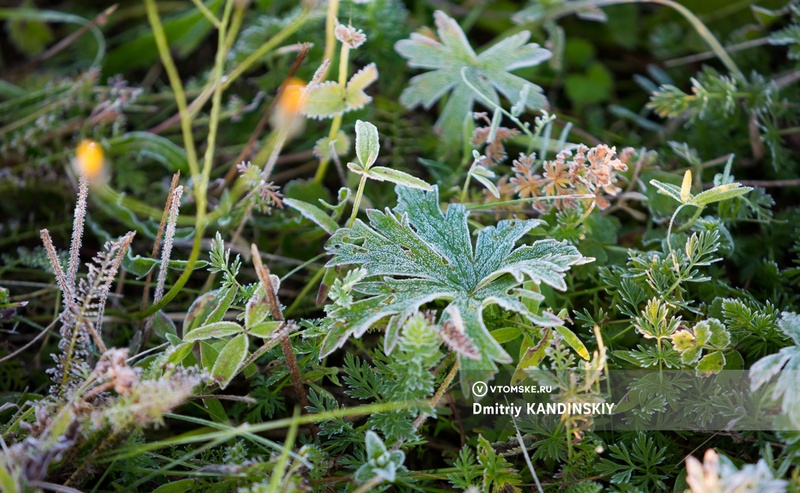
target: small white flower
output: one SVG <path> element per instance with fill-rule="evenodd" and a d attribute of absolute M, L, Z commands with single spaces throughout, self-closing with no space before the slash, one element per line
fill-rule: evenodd
<path fill-rule="evenodd" d="M 365 34 L 359 29 L 357 29 L 350 25 L 346 26 L 342 24 L 338 24 L 336 27 L 334 32 L 337 39 L 341 42 L 347 45 L 352 49 L 355 49 L 362 45 L 367 39 Z"/>

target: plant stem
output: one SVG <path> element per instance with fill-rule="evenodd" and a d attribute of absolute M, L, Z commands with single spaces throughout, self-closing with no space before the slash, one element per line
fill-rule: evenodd
<path fill-rule="evenodd" d="M 460 366 L 458 360 L 456 359 L 455 363 L 445 378 L 437 391 L 431 400 L 430 403 L 431 408 L 435 408 L 447 391 L 458 372 Z M 416 431 L 422 424 L 429 415 L 427 413 L 423 413 L 412 423 L 412 428 Z"/>
<path fill-rule="evenodd" d="M 187 160 L 194 183 L 194 193 L 197 206 L 194 243 L 185 267 L 178 280 L 162 299 L 145 310 L 141 310 L 131 315 L 132 319 L 140 319 L 150 316 L 165 306 L 178 294 L 188 280 L 199 257 L 204 232 L 209 220 L 206 215 L 207 183 L 213 159 L 219 116 L 221 109 L 221 94 L 224 89 L 221 83 L 221 79 L 227 52 L 225 48 L 226 26 L 230 19 L 234 1 L 228 0 L 220 27 L 218 39 L 218 50 L 213 71 L 214 89 L 209 129 L 208 143 L 203 166 L 202 175 L 199 169 L 192 131 L 192 123 L 186 104 L 185 94 L 171 55 L 162 24 L 153 0 L 146 0 L 147 11 L 162 62 L 168 74 L 179 109 L 187 156 Z"/>
<path fill-rule="evenodd" d="M 332 59 L 334 52 L 336 39 L 335 38 L 335 30 L 340 0 L 329 0 L 326 21 L 326 42 L 323 60 Z"/>
<path fill-rule="evenodd" d="M 194 139 L 192 132 L 192 123 L 188 111 L 186 97 L 182 83 L 170 51 L 163 26 L 155 4 L 155 0 L 145 0 L 145 5 L 148 17 L 160 57 L 168 76 L 173 91 L 180 116 L 180 122 L 188 164 L 193 180 L 199 176 L 199 169 Z"/>
<path fill-rule="evenodd" d="M 350 48 L 346 43 L 342 43 L 340 54 L 339 67 L 338 82 L 343 88 L 347 82 L 348 72 L 349 54 Z M 323 181 L 330 161 L 330 157 L 322 158 L 315 174 L 314 180 L 319 184 Z M 332 141 L 335 139 L 341 127 L 342 115 L 340 112 L 333 117 L 328 137 Z"/>
<path fill-rule="evenodd" d="M 212 106 L 209 118 L 209 126 L 206 151 L 203 164 L 202 177 L 199 182 L 195 181 L 194 188 L 196 192 L 198 221 L 204 220 L 207 207 L 206 196 L 216 145 L 216 140 L 222 105 L 222 94 L 223 90 L 222 75 L 227 55 L 226 44 L 226 31 L 232 12 L 234 0 L 227 0 L 222 20 L 219 27 L 216 57 L 212 73 L 212 78 L 214 90 L 212 98 Z"/>
<path fill-rule="evenodd" d="M 261 261 L 261 256 L 257 246 L 251 243 L 252 260 L 257 274 L 265 290 L 266 298 L 268 304 L 274 320 L 279 321 L 285 321 L 277 295 L 273 287 L 269 270 Z M 278 330 L 280 331 L 280 341 L 286 362 L 289 369 L 295 391 L 304 409 L 307 405 L 307 401 L 298 364 L 288 335 L 287 324 L 284 323 Z"/>
<path fill-rule="evenodd" d="M 347 226 L 348 228 L 352 227 L 356 219 L 358 211 L 360 206 L 360 202 L 364 192 L 365 184 L 368 176 L 364 173 L 361 177 L 355 198 L 354 199 L 354 203 L 352 213 Z"/>

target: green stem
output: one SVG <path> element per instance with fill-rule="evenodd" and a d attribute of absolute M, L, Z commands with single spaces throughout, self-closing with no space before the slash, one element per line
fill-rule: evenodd
<path fill-rule="evenodd" d="M 143 310 L 130 314 L 129 318 L 136 320 L 143 319 L 155 313 L 164 307 L 178 294 L 179 294 L 194 270 L 194 266 L 199 258 L 203 236 L 207 224 L 198 222 L 193 245 L 185 268 L 176 282 L 168 292 L 166 292 L 160 301 Z"/>
<path fill-rule="evenodd" d="M 517 199 L 505 201 L 473 204 L 464 204 L 468 210 L 490 209 L 497 206 L 519 204 L 549 200 L 572 199 L 580 199 L 595 198 L 595 194 L 573 194 L 569 195 L 564 195 L 548 197 L 533 197 L 521 199 Z"/>
<path fill-rule="evenodd" d="M 339 7 L 339 0 L 329 0 L 326 21 L 326 41 L 323 61 L 327 59 L 332 59 L 334 52 L 336 40 L 335 37 L 335 31 L 336 23 Z"/>
<path fill-rule="evenodd" d="M 359 183 L 359 184 L 354 202 L 352 213 L 347 225 L 348 229 L 352 227 L 356 219 L 360 206 L 360 202 L 364 192 L 365 184 L 367 179 L 367 175 L 363 174 Z"/>
<path fill-rule="evenodd" d="M 180 114 L 180 122 L 188 164 L 193 179 L 197 179 L 199 175 L 199 169 L 194 139 L 192 132 L 192 123 L 189 115 L 186 97 L 182 83 L 170 51 L 169 46 L 163 26 L 155 4 L 155 0 L 145 0 L 147 15 L 150 22 L 160 57 L 168 76 Z"/>
<path fill-rule="evenodd" d="M 678 233 L 685 231 L 693 226 L 694 224 L 700 216 L 704 209 L 704 207 L 697 207 L 694 214 L 687 222 L 677 229 Z"/>
<path fill-rule="evenodd" d="M 317 272 L 307 284 L 303 288 L 290 306 L 286 309 L 285 314 L 286 318 L 289 318 L 294 312 L 311 289 L 316 286 L 319 281 L 323 276 L 326 271 L 326 268 L 320 268 Z"/>
<path fill-rule="evenodd" d="M 470 182 L 473 169 L 476 161 L 475 160 L 470 168 L 465 179 L 464 185 L 463 185 L 460 197 L 460 202 L 464 203 L 466 201 L 467 197 L 468 190 L 468 186 Z"/>
<path fill-rule="evenodd" d="M 192 1 L 196 7 L 202 14 L 212 25 L 218 29 L 221 29 L 221 23 L 219 19 L 206 7 L 204 3 L 199 0 L 192 0 Z"/>
<path fill-rule="evenodd" d="M 212 76 L 214 91 L 212 98 L 212 106 L 209 119 L 209 127 L 206 150 L 204 158 L 201 182 L 196 182 L 194 187 L 196 191 L 198 222 L 204 220 L 207 206 L 206 199 L 207 185 L 209 181 L 216 145 L 216 141 L 222 105 L 222 97 L 223 87 L 221 81 L 227 53 L 226 48 L 226 31 L 232 12 L 234 0 L 227 0 L 222 20 L 220 24 L 218 35 L 217 50 Z"/>
<path fill-rule="evenodd" d="M 346 86 L 348 74 L 349 52 L 349 46 L 343 43 L 341 48 L 339 66 L 338 82 L 342 87 Z M 315 182 L 320 183 L 323 181 L 330 161 L 330 157 L 326 157 L 321 160 L 314 177 Z M 342 117 L 341 113 L 334 116 L 331 124 L 331 128 L 328 136 L 331 141 L 335 139 L 341 127 Z"/>
<path fill-rule="evenodd" d="M 185 434 L 162 440 L 133 445 L 126 450 L 113 450 L 101 455 L 96 463 L 106 463 L 133 457 L 159 449 L 188 444 L 213 441 L 219 439 L 227 440 L 245 434 L 256 434 L 292 426 L 296 421 L 298 425 L 323 422 L 329 420 L 354 416 L 363 416 L 372 414 L 414 409 L 421 405 L 423 401 L 411 400 L 409 401 L 399 401 L 375 403 L 356 407 L 340 408 L 334 410 L 311 414 L 302 415 L 298 418 L 284 418 L 261 423 L 245 424 L 228 429 L 197 434 Z"/>

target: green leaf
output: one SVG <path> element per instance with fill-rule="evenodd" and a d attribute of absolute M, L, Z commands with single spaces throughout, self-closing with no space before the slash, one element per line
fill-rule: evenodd
<path fill-rule="evenodd" d="M 5 464 L 0 464 L 0 489 L 5 492 L 10 493 L 19 493 L 17 478 L 14 477 L 10 471 L 6 468 Z"/>
<path fill-rule="evenodd" d="M 240 334 L 228 342 L 220 352 L 211 372 L 214 379 L 218 381 L 221 389 L 226 388 L 237 372 L 240 366 L 244 361 L 248 354 L 248 339 L 246 334 Z"/>
<path fill-rule="evenodd" d="M 9 21 L 6 26 L 8 35 L 10 40 L 17 50 L 30 57 L 37 55 L 44 51 L 54 38 L 51 28 L 42 20 L 30 19 L 15 19 Z M 17 8 L 26 9 L 33 7 L 33 2 L 30 0 L 26 0 Z"/>
<path fill-rule="evenodd" d="M 219 353 L 219 349 L 214 344 L 204 341 L 200 341 L 200 360 L 203 367 L 207 369 L 211 369 L 218 359 Z M 220 348 L 228 342 L 225 341 L 217 341 L 216 345 Z"/>
<path fill-rule="evenodd" d="M 151 132 L 137 131 L 123 134 L 108 140 L 108 156 L 110 160 L 116 157 L 124 157 L 128 154 L 133 154 L 137 157 L 145 157 L 160 163 L 171 173 L 178 171 L 188 176 L 190 172 L 185 151 L 169 139 Z"/>
<path fill-rule="evenodd" d="M 518 327 L 504 327 L 506 328 L 497 329 L 491 332 L 492 337 L 499 343 L 505 343 L 515 339 L 519 337 L 523 333 L 523 329 Z"/>
<path fill-rule="evenodd" d="M 123 73 L 129 70 L 151 66 L 158 61 L 159 56 L 156 47 L 154 35 L 149 25 L 140 26 L 136 23 L 137 27 L 128 32 L 120 33 L 127 38 L 126 42 L 119 44 L 118 48 L 110 52 L 104 62 L 103 70 L 105 74 Z M 170 43 L 171 52 L 179 59 L 187 58 L 207 37 L 213 28 L 212 23 L 196 8 L 188 3 L 185 12 L 164 20 L 163 24 L 166 36 Z M 203 2 L 210 11 L 218 12 L 223 0 L 210 0 Z"/>
<path fill-rule="evenodd" d="M 396 478 L 396 472 L 403 464 L 405 457 L 404 452 L 397 450 L 389 452 L 383 442 L 377 434 L 371 430 L 366 432 L 365 440 L 365 444 L 368 460 L 356 471 L 355 476 L 356 480 L 363 483 L 377 477 L 385 481 L 394 482 Z"/>
<path fill-rule="evenodd" d="M 347 134 L 343 131 L 339 130 L 334 140 L 329 137 L 325 137 L 317 141 L 314 147 L 314 153 L 318 158 L 328 160 L 332 159 L 331 150 L 331 142 L 333 142 L 333 151 L 339 156 L 343 156 L 349 152 L 351 141 Z"/>
<path fill-rule="evenodd" d="M 674 347 L 678 352 L 683 352 L 695 346 L 695 338 L 693 334 L 687 330 L 681 330 L 676 331 L 671 338 Z"/>
<path fill-rule="evenodd" d="M 338 224 L 334 221 L 323 211 L 314 205 L 302 201 L 289 198 L 284 198 L 283 203 L 296 210 L 301 213 L 302 216 L 319 226 L 327 233 L 332 235 L 338 228 Z"/>
<path fill-rule="evenodd" d="M 408 61 L 409 67 L 435 70 L 411 78 L 411 84 L 401 93 L 400 102 L 408 108 L 419 106 L 429 109 L 446 94 L 451 94 L 436 124 L 436 128 L 447 143 L 452 144 L 461 140 L 463 122 L 473 110 L 474 101 L 481 99 L 462 78 L 462 70 L 467 69 L 467 79 L 488 99 L 495 102 L 499 100 L 498 91 L 514 105 L 522 101 L 522 92 L 528 92 L 523 104 L 532 109 L 544 108 L 547 104 L 540 87 L 522 78 L 508 73 L 518 69 L 535 66 L 550 58 L 552 53 L 533 43 L 527 43 L 531 36 L 529 31 L 519 32 L 502 40 L 476 56 L 459 24 L 442 11 L 436 11 L 434 15 L 439 41 L 417 33 L 395 44 L 395 50 Z"/>
<path fill-rule="evenodd" d="M 354 291 L 365 296 L 351 303 L 327 305 L 327 315 L 334 322 L 321 347 L 320 356 L 324 357 L 343 345 L 350 336 L 359 337 L 380 320 L 388 318 L 387 332 L 392 333 L 423 305 L 438 300 L 447 302 L 445 312 L 452 323 L 470 339 L 481 355 L 479 361 L 458 355 L 462 370 L 462 388 L 469 390 L 469 379 L 489 381 L 497 369 L 495 362 L 511 363 L 511 358 L 489 332 L 483 321 L 483 309 L 490 305 L 521 314 L 534 324 L 546 326 L 563 325 L 562 320 L 546 312 L 532 313 L 523 301 L 529 297 L 541 298 L 540 294 L 521 288 L 527 281 L 536 286 L 542 282 L 560 290 L 566 289 L 564 275 L 571 266 L 590 262 L 574 246 L 553 240 L 541 240 L 515 249 L 516 243 L 529 231 L 544 223 L 539 220 L 506 220 L 479 230 L 474 246 L 467 222 L 468 212 L 462 204 L 450 204 L 445 213 L 440 210 L 438 188 L 434 185 L 432 193 L 397 185 L 398 204 L 393 211 L 368 210 L 369 226 L 358 219 L 352 227 L 339 229 L 327 243 L 326 250 L 333 256 L 326 266 L 357 265 L 366 271 L 366 276 L 355 284 Z"/>
<path fill-rule="evenodd" d="M 380 166 L 373 166 L 366 174 L 371 179 L 379 181 L 386 181 L 412 188 L 428 191 L 433 190 L 432 186 L 424 181 L 407 173 L 389 168 Z"/>
<path fill-rule="evenodd" d="M 650 180 L 650 184 L 657 188 L 660 193 L 668 196 L 680 203 L 682 203 L 682 188 L 672 184 L 662 182 L 658 180 L 653 179 Z"/>
<path fill-rule="evenodd" d="M 154 493 L 184 493 L 193 489 L 196 485 L 196 481 L 193 479 L 185 479 L 170 482 L 162 485 L 151 492 Z"/>
<path fill-rule="evenodd" d="M 152 271 L 155 267 L 160 266 L 161 260 L 136 255 L 136 257 L 128 256 L 123 257 L 122 266 L 129 272 L 134 275 L 139 279 L 143 278 Z M 189 262 L 185 260 L 170 260 L 167 264 L 167 268 L 171 270 L 184 271 Z M 205 268 L 209 263 L 205 261 L 197 260 L 193 268 L 195 270 Z"/>
<path fill-rule="evenodd" d="M 176 346 L 172 352 L 167 359 L 167 364 L 178 365 L 185 360 L 190 353 L 191 355 L 192 348 L 194 344 L 193 342 L 188 342 Z"/>
<path fill-rule="evenodd" d="M 215 308 L 217 298 L 221 290 L 213 290 L 198 296 L 189 308 L 183 322 L 183 331 L 184 337 L 194 329 L 205 323 L 208 316 Z"/>
<path fill-rule="evenodd" d="M 373 62 L 352 76 L 345 87 L 335 81 L 328 81 L 308 87 L 303 114 L 310 118 L 320 119 L 329 118 L 362 108 L 373 99 L 364 92 L 366 88 L 378 79 L 378 71 L 376 66 Z"/>
<path fill-rule="evenodd" d="M 708 354 L 701 359 L 700 360 L 697 365 L 697 371 L 698 375 L 707 375 L 719 372 L 723 369 L 725 362 L 725 355 L 720 351 L 715 351 Z"/>
<path fill-rule="evenodd" d="M 356 154 L 363 170 L 369 170 L 371 166 L 376 162 L 380 149 L 379 137 L 377 128 L 371 123 L 358 120 L 355 125 L 356 139 Z"/>
<path fill-rule="evenodd" d="M 782 316 L 778 323 L 779 328 L 789 337 L 793 340 L 796 345 L 800 346 L 800 315 L 792 312 L 782 312 Z"/>
<path fill-rule="evenodd" d="M 387 450 L 384 443 L 376 433 L 372 431 L 367 431 L 365 438 L 365 446 L 368 458 L 369 459 L 376 459 L 387 453 Z"/>
<path fill-rule="evenodd" d="M 232 285 L 222 291 L 220 296 L 217 296 L 216 301 L 216 305 L 206 319 L 203 325 L 213 324 L 222 320 L 232 304 L 238 291 L 238 287 L 236 285 Z"/>
<path fill-rule="evenodd" d="M 277 329 L 284 323 L 280 321 L 269 321 L 267 322 L 262 322 L 248 329 L 247 334 L 264 339 L 272 337 Z"/>
<path fill-rule="evenodd" d="M 235 322 L 219 321 L 195 329 L 186 335 L 184 337 L 184 341 L 194 341 L 215 338 L 221 338 L 242 332 L 244 328 Z"/>
<path fill-rule="evenodd" d="M 562 337 L 565 343 L 578 353 L 584 360 L 589 360 L 590 356 L 588 351 L 582 341 L 578 338 L 576 334 L 566 327 L 561 325 L 553 327 Z"/>
<path fill-rule="evenodd" d="M 152 328 L 154 333 L 159 337 L 166 340 L 167 338 L 167 334 L 177 336 L 177 330 L 173 321 L 161 310 L 160 310 L 153 315 Z"/>
<path fill-rule="evenodd" d="M 777 375 L 776 382 L 771 394 L 773 400 L 782 399 L 781 410 L 789 417 L 794 427 L 800 427 L 800 387 L 797 383 L 797 376 L 800 372 L 800 315 L 792 312 L 783 312 L 781 318 L 778 323 L 783 332 L 793 340 L 797 345 L 783 348 L 777 353 L 762 358 L 752 365 L 749 372 L 751 390 L 755 391 Z"/>
<path fill-rule="evenodd" d="M 500 194 L 493 182 L 489 179 L 495 177 L 495 173 L 491 171 L 480 165 L 478 165 L 471 172 L 470 176 L 474 178 L 486 187 L 495 198 L 499 198 Z"/>
<path fill-rule="evenodd" d="M 701 207 L 714 203 L 744 195 L 751 191 L 753 187 L 744 187 L 739 183 L 731 183 L 729 184 L 724 184 L 705 191 L 693 197 L 691 201 L 692 204 Z"/>
<path fill-rule="evenodd" d="M 343 86 L 334 81 L 327 81 L 307 89 L 308 93 L 303 112 L 307 117 L 320 119 L 332 117 L 336 115 L 344 113 L 346 109 L 345 96 L 346 92 Z"/>
<path fill-rule="evenodd" d="M 245 325 L 248 329 L 264 321 L 270 311 L 266 299 L 265 290 L 262 284 L 259 285 L 251 297 L 246 305 L 245 314 Z"/>
<path fill-rule="evenodd" d="M 540 343 L 535 346 L 529 346 L 520 357 L 519 361 L 512 377 L 511 384 L 514 385 L 524 381 L 528 376 L 525 371 L 526 369 L 538 366 L 546 355 L 546 351 L 549 346 L 549 341 L 552 337 L 550 332 L 547 332 L 547 341 L 540 341 Z"/>

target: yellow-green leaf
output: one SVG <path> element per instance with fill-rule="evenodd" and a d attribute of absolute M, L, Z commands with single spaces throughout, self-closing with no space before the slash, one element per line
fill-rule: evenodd
<path fill-rule="evenodd" d="M 565 343 L 578 353 L 578 355 L 585 360 L 589 360 L 590 355 L 584 344 L 577 336 L 577 335 L 565 326 L 556 326 L 555 329 L 562 337 Z"/>

